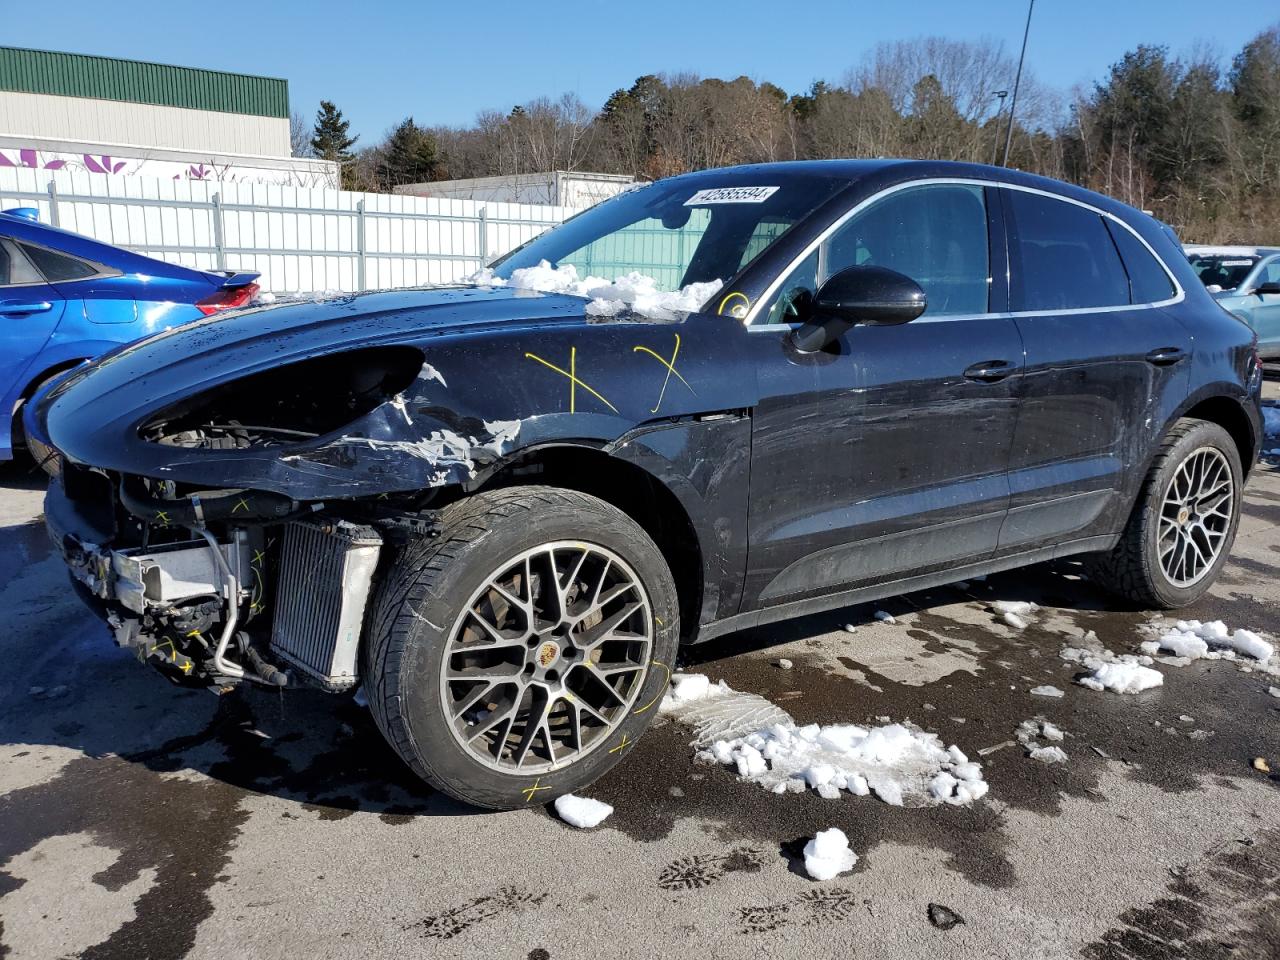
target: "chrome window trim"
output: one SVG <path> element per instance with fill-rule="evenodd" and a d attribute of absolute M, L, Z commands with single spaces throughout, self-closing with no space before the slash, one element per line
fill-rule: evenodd
<path fill-rule="evenodd" d="M 1185 299 L 1185 290 L 1163 259 L 1140 234 L 1122 219 L 1091 204 L 1042 189 L 999 181 L 949 177 L 912 180 L 886 188 L 855 205 L 830 224 L 774 278 L 749 311 L 743 321 L 748 329 L 792 329 L 792 324 L 751 325 L 764 305 L 770 301 L 786 277 L 852 217 L 880 199 L 902 190 L 925 185 L 963 185 L 1013 190 L 1040 195 L 1084 208 L 1128 230 L 1143 246 L 1165 272 L 1175 291 L 1174 296 L 1155 302 L 1094 307 L 978 314 L 961 316 L 940 316 L 933 319 L 940 321 L 1002 316 L 1011 318 L 1068 315 L 1157 308 L 1174 305 Z M 923 317 L 918 322 L 929 322 L 931 318 Z"/>

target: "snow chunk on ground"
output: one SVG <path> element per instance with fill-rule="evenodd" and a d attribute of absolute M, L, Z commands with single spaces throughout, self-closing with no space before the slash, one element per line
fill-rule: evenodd
<path fill-rule="evenodd" d="M 1145 651 L 1154 642 L 1159 650 L 1167 650 L 1175 656 L 1193 659 L 1214 659 L 1220 656 L 1211 652 L 1210 647 L 1245 655 L 1264 663 L 1270 660 L 1275 652 L 1275 647 L 1254 632 L 1246 629 L 1238 629 L 1233 632 L 1221 621 L 1202 622 L 1198 620 L 1177 622 L 1172 630 L 1165 631 L 1156 641 L 1148 641 L 1142 645 Z"/>
<path fill-rule="evenodd" d="M 1033 688 L 1029 691 L 1032 695 L 1055 698 L 1059 698 L 1064 697 L 1065 693 L 1061 689 L 1051 685 L 1042 685 Z"/>
<path fill-rule="evenodd" d="M 468 278 L 468 282 L 484 286 L 507 286 L 511 288 L 583 297 L 591 301 L 585 310 L 588 315 L 602 317 L 616 316 L 629 311 L 652 319 L 673 320 L 677 314 L 695 311 L 722 287 L 721 279 L 690 284 L 677 291 L 660 291 L 654 278 L 635 271 L 612 280 L 591 276 L 581 279 L 572 263 L 553 267 L 544 259 L 537 266 L 518 269 L 507 279 L 497 277 L 492 269 L 486 268 Z"/>
<path fill-rule="evenodd" d="M 804 847 L 804 860 L 806 872 L 814 879 L 821 881 L 829 880 L 840 874 L 851 870 L 858 860 L 857 855 L 850 849 L 847 837 L 839 828 L 832 828 L 817 833 Z"/>
<path fill-rule="evenodd" d="M 996 601 L 992 604 L 995 611 L 1002 614 L 1014 614 L 1020 616 L 1033 612 L 1037 609 L 1037 605 L 1031 602 L 1025 601 Z"/>
<path fill-rule="evenodd" d="M 861 796 L 873 793 L 891 805 L 943 802 L 959 806 L 979 799 L 989 791 L 979 764 L 971 762 L 958 747 L 946 747 L 937 736 L 892 722 L 873 727 L 845 724 L 799 726 L 784 710 L 762 697 L 730 689 L 727 685 L 690 681 L 694 674 L 674 676 L 672 690 L 660 705 L 660 712 L 694 728 L 698 758 L 734 768 L 739 775 L 777 793 L 813 790 L 833 799 L 842 790 Z"/>
<path fill-rule="evenodd" d="M 1077 680 L 1080 684 L 1096 691 L 1111 690 L 1118 693 L 1128 694 L 1137 693 L 1163 684 L 1163 677 L 1158 671 L 1135 663 L 1115 662 L 1098 664 L 1090 674 Z"/>
<path fill-rule="evenodd" d="M 1097 691 L 1110 690 L 1120 693 L 1137 693 L 1163 684 L 1163 676 L 1149 666 L 1153 661 L 1150 656 L 1118 655 L 1107 649 L 1091 650 L 1068 647 L 1060 652 L 1062 659 L 1080 664 L 1091 673 L 1076 680 L 1078 684 Z"/>
<path fill-rule="evenodd" d="M 565 794 L 555 800 L 554 805 L 556 812 L 564 821 L 577 828 L 592 828 L 597 826 L 612 814 L 614 808 L 610 805 L 590 798 L 581 797 L 571 794 Z"/>
<path fill-rule="evenodd" d="M 895 617 L 887 612 L 882 610 L 876 610 L 873 617 L 878 621 L 890 624 L 896 624 L 897 622 Z"/>
<path fill-rule="evenodd" d="M 1048 746 L 1030 750 L 1030 755 L 1031 758 L 1047 764 L 1065 762 L 1069 759 L 1067 755 L 1060 747 L 1054 746 Z"/>

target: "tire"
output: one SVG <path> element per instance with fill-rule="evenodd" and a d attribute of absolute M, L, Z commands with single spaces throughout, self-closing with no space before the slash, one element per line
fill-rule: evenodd
<path fill-rule="evenodd" d="M 582 493 L 541 486 L 525 486 L 480 493 L 443 508 L 438 536 L 413 542 L 394 555 L 377 588 L 363 641 L 364 683 L 374 721 L 391 745 L 420 778 L 453 797 L 481 808 L 506 809 L 542 804 L 590 784 L 628 754 L 657 711 L 657 703 L 668 684 L 679 638 L 679 608 L 672 574 L 655 544 L 633 520 L 603 501 Z M 549 701 L 547 723 L 530 724 Z M 553 568 L 561 590 L 547 594 Z M 626 615 L 618 625 L 603 633 L 605 623 Z"/>
<path fill-rule="evenodd" d="M 1216 423 L 1184 418 L 1171 427 L 1150 467 L 1134 509 L 1117 545 L 1110 552 L 1090 561 L 1090 577 L 1104 587 L 1143 606 L 1166 609 L 1188 606 L 1204 595 L 1225 565 L 1238 527 L 1244 477 L 1237 447 L 1228 433 Z M 1220 523 L 1221 529 L 1210 539 L 1203 526 L 1197 530 L 1195 517 L 1203 515 L 1195 512 L 1222 494 L 1194 488 L 1197 469 L 1207 477 L 1206 484 L 1215 484 L 1213 477 L 1229 478 L 1229 489 L 1221 504 L 1230 512 L 1225 519 L 1214 513 L 1203 523 Z M 1179 566 L 1178 556 L 1179 531 L 1186 529 L 1197 548 L 1181 547 L 1190 565 Z M 1197 557 L 1203 557 L 1209 545 L 1217 545 L 1210 561 L 1196 568 Z M 1187 507 L 1187 515 L 1167 498 L 1171 497 L 1200 505 Z M 1179 497 L 1179 491 L 1187 491 L 1188 496 Z M 1172 575 L 1165 564 L 1173 565 Z"/>
<path fill-rule="evenodd" d="M 53 449 L 33 438 L 26 436 L 21 419 L 25 400 L 15 412 L 11 434 L 15 451 L 20 443 L 38 467 L 51 477 L 56 477 L 61 471 L 60 455 Z M 40 381 L 31 392 L 32 397 L 50 383 L 67 373 L 66 369 L 62 369 Z"/>

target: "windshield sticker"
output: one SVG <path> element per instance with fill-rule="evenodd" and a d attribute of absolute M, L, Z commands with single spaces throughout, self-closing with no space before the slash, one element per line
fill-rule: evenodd
<path fill-rule="evenodd" d="M 699 190 L 683 204 L 686 206 L 737 203 L 762 203 L 778 190 L 778 186 L 759 186 L 757 187 L 724 187 Z"/>
<path fill-rule="evenodd" d="M 1247 260 L 1224 260 L 1220 261 L 1220 266 L 1224 267 L 1245 266 L 1251 266 L 1254 261 L 1245 259 Z"/>

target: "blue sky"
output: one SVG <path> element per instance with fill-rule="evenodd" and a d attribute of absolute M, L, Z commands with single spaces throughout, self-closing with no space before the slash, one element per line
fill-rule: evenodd
<path fill-rule="evenodd" d="M 572 90 L 593 106 L 643 73 L 690 71 L 727 78 L 743 75 L 775 82 L 789 92 L 804 91 L 815 78 L 837 80 L 875 43 L 934 33 L 955 39 L 995 38 L 1016 56 L 1026 13 L 1026 0 L 918 0 L 904 4 L 885 0 L 733 0 L 644 0 L 636 4 L 581 0 L 535 3 L 494 0 L 466 3 L 425 0 L 342 0 L 223 0 L 210 4 L 130 0 L 124 5 L 64 0 L 39 4 L 0 0 L 0 8 L 8 8 L 0 43 L 142 59 L 288 78 L 293 109 L 310 119 L 321 97 L 335 100 L 367 142 L 408 114 L 424 125 L 469 123 L 477 112 Z M 1206 40 L 1225 59 L 1278 17 L 1267 2 L 1210 8 L 1201 0 L 1037 0 L 1027 61 L 1041 81 L 1063 89 L 1101 76 L 1110 64 L 1139 42 L 1167 44 L 1176 52 Z"/>

